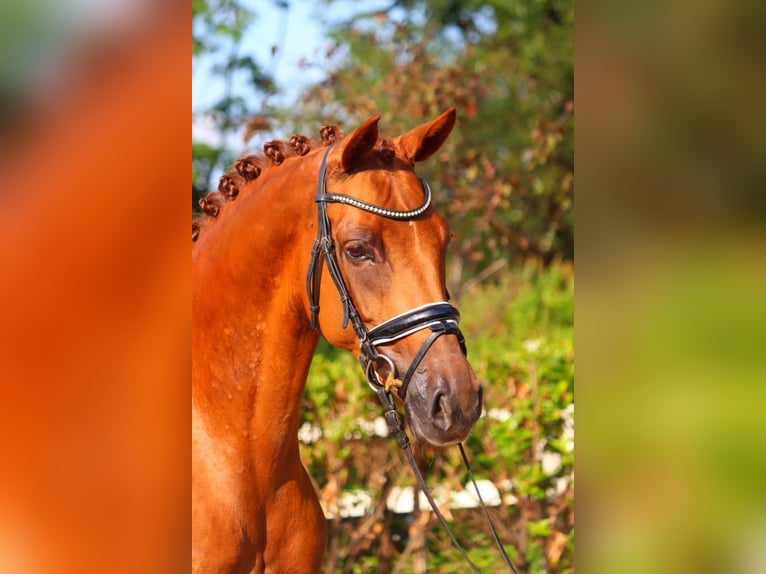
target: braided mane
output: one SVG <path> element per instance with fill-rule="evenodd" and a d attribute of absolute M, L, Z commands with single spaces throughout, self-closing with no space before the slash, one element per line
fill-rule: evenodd
<path fill-rule="evenodd" d="M 202 229 L 217 217 L 228 202 L 234 201 L 239 195 L 241 189 L 252 181 L 257 179 L 265 169 L 273 168 L 280 165 L 289 157 L 306 155 L 315 146 L 327 146 L 343 138 L 344 134 L 343 130 L 337 126 L 325 125 L 320 128 L 320 140 L 316 141 L 302 135 L 294 135 L 286 142 L 282 140 L 275 140 L 267 142 L 263 145 L 263 154 L 254 154 L 241 158 L 234 162 L 232 169 L 220 177 L 217 190 L 209 192 L 198 201 L 203 213 L 192 220 L 192 243 L 197 240 Z"/>

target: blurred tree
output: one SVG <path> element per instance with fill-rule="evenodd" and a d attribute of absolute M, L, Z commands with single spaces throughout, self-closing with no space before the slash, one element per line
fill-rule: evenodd
<path fill-rule="evenodd" d="M 573 140 L 573 4 L 572 0 L 397 0 L 382 10 L 358 13 L 330 30 L 334 42 L 328 50 L 327 80 L 306 90 L 300 108 L 303 123 L 334 119 L 349 126 L 376 112 L 384 114 L 385 131 L 394 135 L 453 106 L 458 107 L 460 123 L 437 159 L 421 167 L 433 185 L 440 208 L 446 212 L 456 234 L 456 256 L 451 259 L 450 284 L 455 291 L 469 278 L 489 275 L 508 262 L 534 256 L 548 262 L 556 258 L 573 260 L 573 187 L 574 183 Z"/>
<path fill-rule="evenodd" d="M 211 181 L 215 174 L 223 171 L 233 158 L 233 152 L 227 148 L 226 143 L 235 131 L 243 129 L 251 133 L 268 126 L 267 122 L 258 122 L 252 118 L 262 117 L 265 99 L 276 92 L 276 87 L 272 79 L 251 55 L 242 54 L 241 43 L 244 34 L 255 17 L 255 13 L 239 0 L 193 0 L 192 52 L 193 76 L 204 77 L 209 81 L 222 87 L 220 97 L 205 109 L 193 110 L 193 119 L 204 117 L 213 132 L 217 134 L 218 143 L 192 141 L 192 208 L 197 210 L 199 197 L 211 189 Z M 287 3 L 282 0 L 276 0 L 271 4 L 279 9 L 287 9 Z M 207 74 L 200 74 L 202 67 Z"/>

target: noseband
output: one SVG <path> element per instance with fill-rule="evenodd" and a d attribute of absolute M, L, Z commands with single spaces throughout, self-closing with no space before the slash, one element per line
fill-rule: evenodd
<path fill-rule="evenodd" d="M 378 345 L 390 344 L 422 330 L 430 329 L 431 333 L 413 359 L 398 388 L 398 394 L 404 400 L 410 382 L 418 366 L 434 342 L 442 335 L 451 334 L 456 336 L 463 354 L 467 353 L 464 338 L 458 327 L 460 315 L 457 309 L 446 301 L 428 303 L 402 313 L 370 329 L 362 321 L 341 274 L 331 233 L 331 227 L 327 212 L 327 203 L 342 203 L 387 218 L 400 221 L 412 220 L 425 212 L 431 203 L 431 192 L 427 183 L 420 179 L 424 195 L 424 202 L 414 210 L 402 211 L 383 208 L 346 195 L 326 193 L 327 159 L 332 145 L 323 156 L 319 173 L 316 199 L 318 215 L 317 237 L 313 247 L 306 283 L 311 317 L 311 328 L 318 326 L 319 298 L 323 260 L 339 294 L 344 312 L 342 325 L 344 330 L 350 322 L 360 342 L 360 360 L 368 382 L 375 392 L 384 384 L 376 370 L 385 364 L 395 376 L 396 370 L 392 360 L 377 350 Z"/>

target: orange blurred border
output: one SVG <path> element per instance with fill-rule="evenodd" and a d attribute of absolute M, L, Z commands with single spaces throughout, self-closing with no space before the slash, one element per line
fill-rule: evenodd
<path fill-rule="evenodd" d="M 191 9 L 175 10 L 169 6 L 141 11 L 113 30 L 97 31 L 80 43 L 66 71 L 47 92 L 31 94 L 19 111 L 15 131 L 2 135 L 0 247 L 0 378 L 5 397 L 0 402 L 0 452 L 5 470 L 0 479 L 0 572 L 169 572 L 188 565 L 188 375 L 190 287 L 188 230 Z"/>

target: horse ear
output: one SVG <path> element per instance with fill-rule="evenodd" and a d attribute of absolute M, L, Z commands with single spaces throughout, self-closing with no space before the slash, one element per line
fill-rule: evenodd
<path fill-rule="evenodd" d="M 407 157 L 416 163 L 428 158 L 440 148 L 453 129 L 456 119 L 456 108 L 450 108 L 436 119 L 412 129 L 398 138 L 398 143 Z"/>
<path fill-rule="evenodd" d="M 367 120 L 351 134 L 343 139 L 343 146 L 341 163 L 344 171 L 350 171 L 362 157 L 372 150 L 378 139 L 378 123 L 381 117 L 380 115 L 375 115 Z"/>

